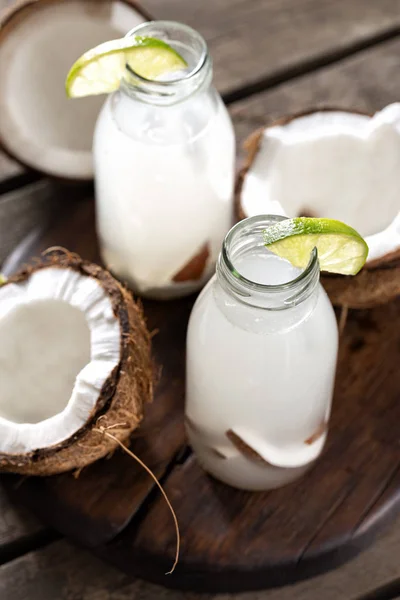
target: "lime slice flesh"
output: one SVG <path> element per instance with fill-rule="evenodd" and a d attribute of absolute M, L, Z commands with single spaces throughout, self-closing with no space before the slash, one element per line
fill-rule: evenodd
<path fill-rule="evenodd" d="M 269 227 L 263 232 L 265 245 L 270 251 L 292 263 L 295 267 L 306 268 L 310 260 L 310 255 L 313 249 L 317 248 L 321 271 L 345 275 L 354 275 L 358 273 L 365 263 L 368 255 L 368 246 L 360 234 L 352 228 L 339 221 L 329 219 L 300 217 L 282 221 Z"/>
<path fill-rule="evenodd" d="M 66 91 L 68 96 L 72 98 L 109 93 L 118 89 L 127 65 L 138 75 L 149 80 L 155 80 L 164 74 L 187 68 L 187 63 L 173 48 L 163 41 L 155 38 L 136 36 L 106 42 L 88 51 L 77 60 L 69 71 L 66 81 Z"/>

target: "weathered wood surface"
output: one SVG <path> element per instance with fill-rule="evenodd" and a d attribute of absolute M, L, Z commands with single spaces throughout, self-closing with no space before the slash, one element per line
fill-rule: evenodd
<path fill-rule="evenodd" d="M 183 412 L 186 325 L 192 302 L 191 298 L 169 303 L 143 302 L 150 329 L 159 330 L 154 339 L 155 362 L 163 367 L 161 383 L 156 389 L 155 402 L 148 412 L 141 438 L 132 441 L 132 450 L 164 480 L 164 486 L 179 517 L 182 539 L 182 557 L 179 571 L 165 584 L 200 591 L 226 591 L 256 589 L 298 580 L 331 568 L 351 557 L 371 542 L 374 531 L 400 507 L 400 447 L 398 443 L 398 424 L 400 420 L 399 392 L 400 388 L 399 302 L 372 310 L 351 313 L 341 340 L 336 388 L 328 443 L 323 455 L 309 474 L 290 486 L 263 494 L 243 493 L 213 481 L 201 470 L 193 457 L 176 461 L 177 455 L 185 446 L 182 418 Z M 83 544 L 93 546 L 95 551 L 124 570 L 158 582 L 164 579 L 156 574 L 165 572 L 173 561 L 175 534 L 170 514 L 162 497 L 149 494 L 155 485 L 129 458 L 119 452 L 111 458 L 83 471 L 77 481 L 70 475 L 47 479 L 27 479 L 18 488 L 14 495 L 37 513 L 44 522 Z M 93 201 L 74 202 L 42 236 L 37 239 L 7 267 L 12 270 L 49 246 L 63 245 L 89 259 L 99 261 L 94 227 Z"/>
<path fill-rule="evenodd" d="M 22 538 L 35 533 L 43 529 L 43 525 L 40 525 L 38 521 L 25 509 L 20 506 L 13 506 L 3 489 L 0 489 L 0 557 L 3 548 L 16 542 Z"/>
<path fill-rule="evenodd" d="M 400 101 L 400 84 L 398 73 L 400 46 L 400 37 L 394 40 L 385 42 L 376 47 L 361 52 L 334 65 L 326 67 L 290 82 L 279 85 L 272 89 L 235 103 L 230 109 L 239 143 L 253 130 L 278 117 L 320 106 L 330 106 L 348 109 L 357 109 L 368 112 L 375 111 L 390 103 Z"/>
<path fill-rule="evenodd" d="M 20 174 L 24 171 L 23 167 L 13 160 L 5 155 L 6 154 L 0 153 L 0 181 L 9 178 L 14 177 Z"/>
<path fill-rule="evenodd" d="M 334 53 L 349 51 L 385 33 L 396 33 L 400 23 L 400 0 L 291 0 L 217 0 L 189 1 L 175 0 L 143 0 L 147 9 L 159 18 L 180 20 L 198 29 L 207 40 L 214 60 L 216 80 L 219 89 L 225 94 L 262 80 L 267 84 L 271 79 L 282 78 L 295 68 L 310 68 L 309 61 L 318 62 L 330 59 Z"/>
<path fill-rule="evenodd" d="M 101 461 L 83 471 L 78 478 L 68 474 L 46 479 L 27 479 L 19 485 L 13 495 L 26 497 L 27 503 L 44 521 L 85 545 L 98 545 L 114 538 L 126 525 L 139 509 L 154 486 L 154 482 L 138 464 L 125 454 L 117 451 L 111 459 Z M 183 359 L 185 342 L 186 326 L 193 299 L 184 299 L 173 303 L 144 302 L 148 328 L 156 333 L 153 339 L 153 355 L 155 367 L 155 378 L 159 380 L 155 390 L 154 402 L 146 409 L 145 426 L 133 437 L 132 449 L 161 480 L 167 467 L 185 444 L 183 423 L 184 365 Z M 94 231 L 94 203 L 89 199 L 76 202 L 70 201 L 68 210 L 64 210 L 53 227 L 40 237 L 34 237 L 32 243 L 24 248 L 22 252 L 9 259 L 5 272 L 13 271 L 31 257 L 54 245 L 61 245 L 80 254 L 83 258 L 100 262 Z M 7 479 L 9 489 L 13 493 L 13 481 Z"/>
<path fill-rule="evenodd" d="M 400 53 L 400 38 L 382 44 L 375 48 L 364 51 L 333 66 L 326 67 L 318 71 L 231 105 L 230 111 L 234 121 L 239 150 L 245 138 L 255 129 L 279 116 L 307 109 L 311 106 L 330 105 L 345 108 L 356 108 L 367 111 L 377 110 L 387 104 L 400 99 L 400 85 L 398 75 L 398 57 Z M 45 191 L 46 187 L 36 184 L 22 191 L 0 196 L 0 265 L 4 258 L 29 230 L 31 225 L 45 223 L 52 211 L 57 200 L 52 201 Z M 66 192 L 67 200 L 79 193 L 72 187 Z"/>
<path fill-rule="evenodd" d="M 366 312 L 355 312 L 350 315 L 340 344 L 339 361 L 328 442 L 322 456 L 310 473 L 290 486 L 264 494 L 249 494 L 237 492 L 208 478 L 193 458 L 175 467 L 163 485 L 179 515 L 182 537 L 182 565 L 178 583 L 191 589 L 235 590 L 275 585 L 315 574 L 342 562 L 371 541 L 369 537 L 381 519 L 389 518 L 393 510 L 400 508 L 400 450 L 397 424 L 400 418 L 399 389 L 400 391 L 399 302 Z M 173 556 L 173 531 L 168 525 L 168 511 L 157 497 L 144 521 L 129 528 L 120 536 L 118 543 L 105 549 L 104 556 L 126 567 L 124 556 L 135 555 L 145 571 L 147 561 L 158 563 L 164 569 Z"/>
<path fill-rule="evenodd" d="M 33 229 L 44 226 L 49 221 L 51 217 L 57 210 L 57 206 L 62 199 L 56 197 L 53 185 L 47 181 L 43 180 L 16 190 L 0 195 L 0 266 L 12 249 L 21 242 L 27 235 Z"/>
<path fill-rule="evenodd" d="M 393 526 L 388 534 L 381 538 L 369 549 L 350 562 L 333 572 L 294 585 L 268 591 L 249 593 L 238 595 L 200 595 L 192 593 L 174 591 L 138 580 L 134 580 L 102 562 L 87 552 L 74 547 L 65 541 L 54 543 L 45 549 L 30 553 L 0 568 L 0 596 L 2 600 L 53 600 L 60 598 L 67 600 L 155 600 L 245 600 L 355 600 L 361 598 L 375 588 L 386 585 L 399 577 L 400 533 L 400 519 Z M 385 600 L 398 597 L 398 592 L 384 596 Z"/>
<path fill-rule="evenodd" d="M 255 75 L 267 86 L 286 72 L 291 76 L 297 63 L 300 71 L 312 68 L 308 62 L 316 56 L 316 64 L 323 64 L 337 48 L 351 52 L 358 44 L 365 45 L 381 36 L 396 34 L 399 16 L 398 3 L 394 2 L 342 2 L 322 2 L 298 0 L 285 1 L 271 2 L 256 0 L 220 0 L 209 8 L 209 0 L 147 0 L 144 5 L 155 14 L 157 4 L 161 9 L 159 17 L 176 18 L 198 27 L 207 38 L 211 48 L 218 48 L 222 40 L 227 39 L 227 51 L 218 51 L 215 57 L 217 77 L 224 77 L 224 67 L 220 60 L 235 56 L 232 39 L 238 30 L 240 43 L 251 63 L 247 62 L 245 77 L 251 84 Z M 231 107 L 239 140 L 270 118 L 307 108 L 317 103 L 375 110 L 389 102 L 399 99 L 398 61 L 400 42 L 396 39 L 359 53 L 355 56 L 252 97 Z M 353 561 L 336 571 L 290 588 L 274 592 L 246 595 L 242 598 L 301 599 L 327 598 L 349 600 L 399 576 L 400 524 L 387 536 Z M 79 572 L 79 561 L 85 564 L 84 554 L 73 551 L 74 561 L 67 560 L 63 578 L 74 582 L 74 573 L 81 573 L 80 579 L 88 581 L 87 589 L 78 588 L 77 597 L 119 598 L 119 588 L 113 593 L 107 583 L 107 576 L 113 581 L 112 570 L 103 568 L 93 558 L 98 578 L 101 573 L 100 587 L 86 574 L 84 566 Z M 259 48 L 257 37 L 262 26 L 253 30 L 247 26 L 246 14 L 252 11 L 260 15 L 275 9 L 276 18 L 264 26 L 263 36 L 275 40 L 267 57 L 259 52 L 267 68 L 273 67 L 277 52 L 289 51 L 289 61 L 277 62 L 275 70 L 256 73 L 253 68 L 254 58 L 254 47 Z M 31 530 L 28 522 L 9 504 L 0 488 L 0 517 L 1 545 L 29 534 Z M 326 34 L 336 10 L 346 17 L 335 21 L 339 34 L 332 40 L 331 51 L 324 45 L 324 38 L 321 46 L 315 45 L 315 35 L 307 25 L 316 21 L 309 12 L 307 22 L 295 11 L 301 3 L 303 16 L 309 11 L 317 11 L 320 15 L 317 24 Z M 27 598 L 36 600 L 35 582 L 28 577 L 28 582 L 17 597 L 17 587 L 6 578 L 0 593 L 1 598 L 21 600 Z M 127 597 L 138 595 L 149 598 L 162 593 L 158 588 L 140 583 L 139 587 L 128 587 Z M 42 582 L 43 599 L 58 597 L 60 588 L 51 576 L 48 568 L 49 586 Z M 30 554 L 28 563 L 23 559 L 0 569 L 0 587 L 6 569 L 23 564 L 34 573 Z M 16 164 L 2 170 L 0 156 L 0 179 L 21 172 Z M 227 90 L 232 89 L 236 72 L 226 74 Z M 298 35 L 302 48 L 292 52 L 293 38 Z M 190 596 L 164 592 L 166 598 L 186 598 Z M 20 570 L 11 575 L 16 582 L 24 577 Z M 348 38 L 349 23 L 356 35 Z M 8 228 L 12 240 L 13 220 Z M 349 21 L 349 14 L 353 12 L 352 6 L 358 7 Z M 47 216 L 44 212 L 40 220 L 46 221 Z M 47 555 L 49 563 L 52 555 L 50 549 Z M 0 211 L 0 230 L 3 218 Z M 0 7 L 8 0 L 0 0 Z M 381 554 L 374 554 L 379 546 Z M 246 30 L 248 38 L 243 40 Z"/>
<path fill-rule="evenodd" d="M 259 82 L 262 86 L 277 80 L 285 80 L 285 75 L 311 67 L 310 62 L 322 62 L 332 59 L 336 53 L 353 51 L 382 37 L 394 35 L 400 26 L 400 0 L 327 0 L 282 0 L 270 2 L 263 0 L 195 0 L 143 0 L 142 5 L 157 18 L 176 19 L 187 23 L 198 29 L 208 41 L 214 61 L 215 83 L 220 91 L 228 95 Z M 24 172 L 17 163 L 0 154 L 0 181 Z M 0 0 L 0 10 L 12 4 L 12 0 Z"/>

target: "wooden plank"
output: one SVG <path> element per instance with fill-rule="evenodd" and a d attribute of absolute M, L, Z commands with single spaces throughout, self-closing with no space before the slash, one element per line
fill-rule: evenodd
<path fill-rule="evenodd" d="M 31 478 L 23 481 L 16 494 L 42 519 L 57 530 L 87 546 L 103 544 L 117 535 L 138 511 L 155 485 L 147 473 L 127 455 L 118 450 L 110 459 L 100 461 L 84 470 L 76 480 L 71 473 L 50 478 Z M 171 303 L 144 301 L 144 307 L 148 328 L 154 333 L 152 349 L 157 381 L 154 401 L 147 409 L 143 426 L 132 439 L 132 449 L 160 479 L 185 443 L 183 421 L 184 377 L 184 353 L 187 322 L 194 298 L 185 298 Z M 94 203 L 90 198 L 72 203 L 58 196 L 57 201 L 63 205 L 63 211 L 49 230 L 33 239 L 7 261 L 5 273 L 13 272 L 33 256 L 51 246 L 62 245 L 88 259 L 100 263 L 94 225 Z"/>
<path fill-rule="evenodd" d="M 12 160 L 3 153 L 0 153 L 0 182 L 6 179 L 17 176 L 23 173 L 24 171 L 23 167 L 16 162 Z"/>
<path fill-rule="evenodd" d="M 224 94 L 259 81 L 284 76 L 285 72 L 313 60 L 331 59 L 334 54 L 349 51 L 376 38 L 400 26 L 400 0 L 394 0 L 323 0 L 218 0 L 190 0 L 144 0 L 145 7 L 159 18 L 183 21 L 199 30 L 208 41 L 214 61 L 216 84 Z"/>
<path fill-rule="evenodd" d="M 63 197 L 56 198 L 54 191 L 54 186 L 49 182 L 44 180 L 30 185 L 19 190 L 7 193 L 0 196 L 0 265 L 13 249 L 35 228 L 41 228 L 47 223 L 56 210 L 58 202 L 63 203 Z"/>
<path fill-rule="evenodd" d="M 20 506 L 16 506 L 10 499 L 4 490 L 0 486 L 0 557 L 5 548 L 16 542 L 20 539 L 38 532 L 43 528 L 33 516 Z"/>
<path fill-rule="evenodd" d="M 400 519 L 395 525 L 368 550 L 349 563 L 328 574 L 291 586 L 263 592 L 249 593 L 238 595 L 203 595 L 169 590 L 162 587 L 134 580 L 102 562 L 87 552 L 74 547 L 64 541 L 54 543 L 42 550 L 31 553 L 0 567 L 0 597 L 4 600 L 53 600 L 57 598 L 81 598 L 130 600 L 138 597 L 142 600 L 203 600 L 291 600 L 339 600 L 353 600 L 379 586 L 385 585 L 400 576 L 400 570 L 398 558 L 400 554 Z"/>
<path fill-rule="evenodd" d="M 253 494 L 236 491 L 207 477 L 192 456 L 183 466 L 176 466 L 163 485 L 179 516 L 182 538 L 182 559 L 179 584 L 188 589 L 211 591 L 244 590 L 299 580 L 330 569 L 346 560 L 370 543 L 376 532 L 375 527 L 399 509 L 398 479 L 394 477 L 400 464 L 397 423 L 400 417 L 399 395 L 400 375 L 397 370 L 399 307 L 399 301 L 367 312 L 356 311 L 350 315 L 341 343 L 330 432 L 324 453 L 309 474 L 288 486 L 263 494 Z M 174 532 L 169 523 L 170 516 L 162 500 L 156 498 L 139 528 L 127 528 L 116 543 L 104 548 L 104 556 L 122 566 L 127 564 L 123 554 L 131 558 L 133 553 L 138 573 L 145 577 L 154 577 L 154 569 L 146 571 L 146 566 L 158 562 L 164 569 L 172 559 Z"/>
<path fill-rule="evenodd" d="M 333 65 L 279 86 L 271 90 L 258 94 L 231 106 L 231 112 L 235 125 L 239 146 L 251 131 L 281 116 L 303 111 L 317 106 L 330 106 L 347 109 L 356 109 L 368 112 L 373 112 L 392 102 L 400 100 L 400 82 L 398 76 L 398 58 L 400 50 L 400 40 L 396 39 L 367 50 L 336 65 Z"/>
<path fill-rule="evenodd" d="M 333 519 L 340 544 L 345 543 L 392 476 L 398 450 L 395 443 L 388 444 L 388 435 L 397 436 L 397 428 L 389 429 L 388 423 L 398 424 L 398 407 L 395 380 L 389 395 L 381 382 L 388 379 L 397 364 L 398 342 L 392 325 L 398 317 L 398 306 L 392 305 L 367 314 L 359 313 L 349 320 L 342 348 L 349 360 L 342 355 L 342 375 L 339 379 L 340 410 L 334 410 L 334 431 L 323 459 L 309 475 L 292 486 L 267 495 L 238 493 L 227 487 L 211 483 L 191 460 L 176 469 L 165 486 L 180 518 L 183 537 L 182 571 L 185 563 L 204 562 L 212 553 L 211 569 L 223 559 L 222 567 L 238 569 L 244 560 L 238 548 L 246 546 L 246 560 L 251 559 L 262 574 L 267 553 L 277 564 L 288 559 L 295 564 L 317 540 L 320 548 L 332 539 L 332 528 L 326 527 Z M 120 532 L 142 504 L 154 484 L 124 454 L 118 453 L 111 460 L 97 464 L 83 472 L 77 481 L 70 475 L 45 480 L 28 479 L 19 488 L 20 497 L 49 523 L 84 544 L 103 544 Z M 182 426 L 184 333 L 191 299 L 177 303 L 144 303 L 150 327 L 161 329 L 153 341 L 157 363 L 163 365 L 163 379 L 152 408 L 145 421 L 148 437 L 133 441 L 135 451 L 160 477 L 184 440 Z M 16 258 L 14 266 L 48 246 L 62 244 L 92 260 L 98 260 L 94 229 L 93 201 L 63 202 L 64 212 L 50 230 Z M 168 512 L 156 496 L 155 513 L 150 512 L 134 546 L 138 556 L 158 555 L 173 551 L 174 533 Z M 131 567 L 132 560 L 138 565 L 140 561 L 132 553 L 131 539 L 137 535 L 137 521 L 119 537 L 117 542 L 99 550 L 114 561 L 113 546 L 118 554 L 125 547 L 125 558 L 117 562 Z M 373 426 L 365 427 L 365 405 L 373 408 Z M 147 568 L 154 571 L 153 558 L 147 560 Z M 342 459 L 343 444 L 348 450 Z M 266 552 L 268 539 L 272 542 Z M 288 580 L 283 572 L 282 581 Z"/>
<path fill-rule="evenodd" d="M 214 60 L 216 85 L 225 94 L 258 81 L 276 77 L 279 72 L 282 78 L 285 72 L 314 59 L 320 60 L 334 52 L 349 50 L 360 44 L 366 43 L 400 26 L 400 0 L 351 0 L 282 0 L 272 2 L 265 0 L 222 0 L 218 2 L 198 0 L 188 2 L 184 0 L 143 0 L 144 6 L 158 18 L 168 18 L 187 22 L 200 30 L 208 41 Z M 0 154 L 0 181 L 22 173 L 23 169 L 15 162 Z M 0 0 L 0 9 L 10 4 L 11 0 Z"/>
<path fill-rule="evenodd" d="M 400 95 L 400 86 L 397 76 L 400 40 L 395 40 L 365 52 L 342 63 L 297 80 L 233 106 L 232 111 L 236 124 L 241 126 L 240 137 L 267 120 L 267 115 L 276 116 L 309 108 L 311 103 L 336 105 L 345 108 L 356 108 L 368 111 L 377 109 L 390 102 L 396 101 Z M 362 500 L 368 525 L 374 520 L 370 509 L 379 508 L 380 500 L 395 473 L 398 462 L 388 457 L 383 471 L 375 464 L 375 458 L 373 453 L 365 464 L 355 462 L 359 475 L 354 490 L 350 485 L 346 499 L 334 497 L 338 481 L 331 481 L 325 514 L 318 515 L 319 522 L 314 537 L 309 538 L 303 537 L 304 545 L 298 557 L 306 560 L 313 556 L 316 548 L 321 548 L 336 531 L 349 540 L 365 528 L 363 524 L 364 515 L 356 514 L 353 507 Z M 173 501 L 175 491 L 182 507 L 182 489 L 187 485 L 197 490 L 201 489 L 201 479 L 196 471 L 187 464 L 171 474 L 171 486 L 167 482 L 167 489 Z M 290 518 L 303 526 L 304 521 L 293 514 L 287 515 L 287 504 L 274 502 L 271 522 L 281 523 L 287 520 L 288 544 L 297 543 Z M 152 510 L 149 515 L 148 528 L 142 529 L 137 544 L 151 552 L 151 533 L 157 521 L 157 514 Z M 183 530 L 188 524 L 193 530 L 195 519 L 199 529 L 208 534 L 214 534 L 201 522 L 202 512 L 200 506 L 193 506 L 187 523 L 183 523 Z M 385 438 L 390 432 L 379 424 L 382 416 L 377 413 L 374 428 L 377 442 L 389 443 Z M 295 497 L 313 503 L 313 498 L 307 499 L 311 487 L 299 485 L 300 494 Z M 380 396 L 379 381 L 371 381 L 365 396 L 372 392 Z M 348 372 L 348 377 L 343 378 L 347 387 L 353 378 L 360 379 L 360 373 Z M 398 403 L 395 394 L 387 407 L 388 415 L 393 411 Z M 230 511 L 228 516 L 237 522 L 241 513 L 238 507 L 238 513 Z M 393 373 L 382 368 L 381 375 L 392 380 Z M 227 506 L 227 499 L 221 490 L 221 506 Z M 200 505 L 208 507 L 208 515 L 212 509 L 210 502 L 205 501 Z M 172 539 L 164 541 L 166 547 L 173 548 Z M 396 447 L 397 434 L 393 433 L 392 448 Z M 350 412 L 346 415 L 349 422 L 357 415 Z M 360 352 L 370 354 L 369 343 Z M 375 358 L 369 354 L 368 359 L 372 366 Z M 375 490 L 374 495 L 366 494 L 366 489 Z M 353 400 L 347 404 L 353 410 L 355 405 Z M 365 382 L 369 368 L 362 373 Z M 344 511 L 337 510 L 343 500 Z M 298 532 L 302 535 L 307 533 L 305 527 Z M 367 331 L 364 336 L 373 336 L 373 332 Z M 199 550 L 210 547 L 206 542 Z M 157 528 L 165 533 L 166 529 L 162 526 Z M 163 507 L 165 519 L 164 526 L 168 517 Z M 319 477 L 325 474 L 319 470 Z M 274 492 L 279 499 L 280 492 Z M 315 475 L 311 474 L 310 483 Z M 225 546 L 230 546 L 227 540 Z"/>

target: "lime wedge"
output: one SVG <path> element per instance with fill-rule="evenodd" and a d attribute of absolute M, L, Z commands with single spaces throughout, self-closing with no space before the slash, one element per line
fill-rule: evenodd
<path fill-rule="evenodd" d="M 127 64 L 137 75 L 149 80 L 155 80 L 163 74 L 187 68 L 187 63 L 175 50 L 162 40 L 149 37 L 136 36 L 106 42 L 84 53 L 74 64 L 68 74 L 66 81 L 66 91 L 68 96 L 72 98 L 109 93 L 118 89 Z"/>
<path fill-rule="evenodd" d="M 317 248 L 321 272 L 322 271 L 346 275 L 354 275 L 358 273 L 365 263 L 368 255 L 368 246 L 360 234 L 352 228 L 339 221 L 319 218 L 304 218 L 303 217 L 284 220 L 269 227 L 263 232 L 265 245 L 270 251 L 287 260 L 297 267 L 304 268 L 308 265 L 312 249 Z"/>
<path fill-rule="evenodd" d="M 0 287 L 7 282 L 7 278 L 1 273 L 0 274 Z"/>

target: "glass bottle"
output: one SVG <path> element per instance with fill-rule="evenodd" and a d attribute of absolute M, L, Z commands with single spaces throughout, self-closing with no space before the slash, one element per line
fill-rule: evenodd
<path fill-rule="evenodd" d="M 119 91 L 108 97 L 97 122 L 93 146 L 95 170 L 97 226 L 102 256 L 107 267 L 124 280 L 139 294 L 156 298 L 179 297 L 201 288 L 213 272 L 221 243 L 232 224 L 235 147 L 233 127 L 228 113 L 218 93 L 212 85 L 212 63 L 204 39 L 193 29 L 179 23 L 159 21 L 146 23 L 137 27 L 128 34 L 154 37 L 165 40 L 187 60 L 188 68 L 161 80 L 151 81 L 132 73 L 128 67 Z"/>
<path fill-rule="evenodd" d="M 218 262 L 216 275 L 198 297 L 190 318 L 187 343 L 187 375 L 186 422 L 189 439 L 201 465 L 215 477 L 235 487 L 251 490 L 263 490 L 281 486 L 300 476 L 319 457 L 325 442 L 330 412 L 337 356 L 338 334 L 334 311 L 326 294 L 319 282 L 319 266 L 316 248 L 312 253 L 308 267 L 302 271 L 268 251 L 263 244 L 262 232 L 267 226 L 284 218 L 276 216 L 256 216 L 238 223 L 226 236 Z"/>

